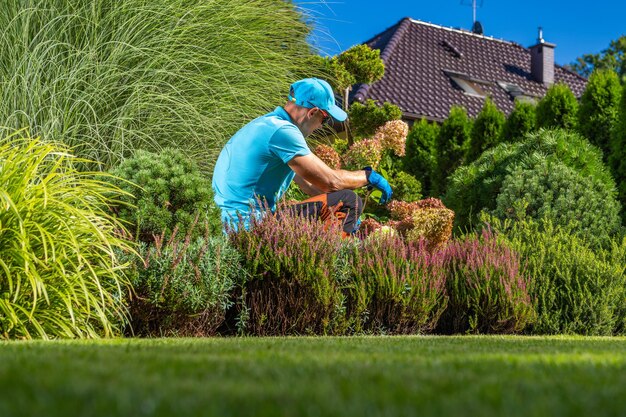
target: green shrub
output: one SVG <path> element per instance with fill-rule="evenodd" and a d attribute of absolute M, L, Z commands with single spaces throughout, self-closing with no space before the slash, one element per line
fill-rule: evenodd
<path fill-rule="evenodd" d="M 502 142 L 517 142 L 523 139 L 527 133 L 533 132 L 536 127 L 536 106 L 532 103 L 516 100 L 514 109 L 505 121 L 502 132 Z"/>
<path fill-rule="evenodd" d="M 371 137 L 375 133 L 377 128 L 392 120 L 399 120 L 402 116 L 401 110 L 396 106 L 386 101 L 382 106 L 378 106 L 374 100 L 369 99 L 363 104 L 356 102 L 350 106 L 349 115 L 351 134 L 358 138 L 364 138 Z"/>
<path fill-rule="evenodd" d="M 552 334 L 573 333 L 589 335 L 609 335 L 617 331 L 623 331 L 626 276 L 626 260 L 623 240 L 614 241 L 613 251 L 592 249 L 582 240 L 565 227 L 555 226 L 549 221 L 539 222 L 526 220 L 517 222 L 501 222 L 496 219 L 488 217 L 484 219 L 493 226 L 514 250 L 518 251 L 526 261 L 528 273 L 532 278 L 531 293 L 537 316 L 536 322 L 529 328 L 529 332 L 535 334 Z"/>
<path fill-rule="evenodd" d="M 188 228 L 198 216 L 201 222 L 208 221 L 213 234 L 221 232 L 220 214 L 213 201 L 210 181 L 203 176 L 195 162 L 184 155 L 180 150 L 166 149 L 158 153 L 138 150 L 133 157 L 127 159 L 111 172 L 119 179 L 114 183 L 129 193 L 121 199 L 125 203 L 130 203 L 137 207 L 130 207 L 124 203 L 118 210 L 119 217 L 129 223 L 129 227 L 141 241 L 148 242 L 152 241 L 154 236 L 166 231 L 168 237 L 177 225 L 181 234 L 186 234 Z"/>
<path fill-rule="evenodd" d="M 402 162 L 403 168 L 406 172 L 412 175 L 421 182 L 423 191 L 427 195 L 431 195 L 433 178 L 436 167 L 435 142 L 439 133 L 439 125 L 436 123 L 431 123 L 423 118 L 412 126 L 407 137 L 406 146 L 406 154 Z"/>
<path fill-rule="evenodd" d="M 505 116 L 496 106 L 490 98 L 487 98 L 481 111 L 477 116 L 473 124 L 469 145 L 465 161 L 465 163 L 471 162 L 478 158 L 485 150 L 492 148 L 498 144 L 501 137 L 501 133 L 505 120 Z"/>
<path fill-rule="evenodd" d="M 118 334 L 127 317 L 120 295 L 127 282 L 124 276 L 125 267 L 116 255 L 116 250 L 131 250 L 130 244 L 118 236 L 125 229 L 110 213 L 109 204 L 123 192 L 102 180 L 102 174 L 90 172 L 79 173 L 74 164 L 84 162 L 73 157 L 65 146 L 33 139 L 22 131 L 0 140 L 0 315 L 0 338 L 18 338 L 97 337 Z"/>
<path fill-rule="evenodd" d="M 292 3 L 281 0 L 192 0 L 127 0 L 122 4 L 115 0 L 32 0 L 3 2 L 0 12 L 0 118 L 2 125 L 12 128 L 31 127 L 33 134 L 63 142 L 74 149 L 77 155 L 104 163 L 104 169 L 109 169 L 138 148 L 157 150 L 164 146 L 181 147 L 209 172 L 221 147 L 243 122 L 266 112 L 278 103 L 285 101 L 289 85 L 303 75 L 316 75 L 317 67 L 308 66 L 312 54 L 306 38 L 310 30 Z"/>
<path fill-rule="evenodd" d="M 598 246 L 604 246 L 609 244 L 611 237 L 617 235 L 620 229 L 619 204 L 614 196 L 614 189 L 608 187 L 593 178 L 584 176 L 575 170 L 558 161 L 550 161 L 542 156 L 536 155 L 517 166 L 504 178 L 501 191 L 497 197 L 497 207 L 492 213 L 501 219 L 510 218 L 516 219 L 525 218 L 540 220 L 550 220 L 555 226 L 568 226 L 572 232 Z"/>
<path fill-rule="evenodd" d="M 618 188 L 618 197 L 622 205 L 622 221 L 626 226 L 626 83 L 622 89 L 621 100 L 619 106 L 619 115 L 617 124 L 614 129 L 611 137 L 609 163 Z"/>
<path fill-rule="evenodd" d="M 498 241 L 491 231 L 485 230 L 482 234 L 466 236 L 463 240 L 453 240 L 438 255 L 441 259 L 442 268 L 445 272 L 446 291 L 448 298 L 448 304 L 439 321 L 436 331 L 444 333 L 519 333 L 528 325 L 534 321 L 535 316 L 528 288 L 530 279 L 522 266 L 519 255 L 506 244 Z"/>
<path fill-rule="evenodd" d="M 537 127 L 542 128 L 551 128 L 574 129 L 576 126 L 577 119 L 578 103 L 576 98 L 568 86 L 564 84 L 556 84 L 549 88 L 545 95 L 539 102 L 536 109 L 537 123 Z"/>
<path fill-rule="evenodd" d="M 240 263 L 240 256 L 224 236 L 210 237 L 210 227 L 205 227 L 205 237 L 193 238 L 190 230 L 185 237 L 176 233 L 166 240 L 164 234 L 157 238 L 154 244 L 142 244 L 140 251 L 141 258 L 136 263 L 135 273 L 131 282 L 134 289 L 130 305 L 132 329 L 135 335 L 154 336 L 172 335 L 177 336 L 209 336 L 215 334 L 219 326 L 223 324 L 227 309 L 233 305 L 231 293 L 236 284 L 244 281 L 245 273 Z"/>
<path fill-rule="evenodd" d="M 370 84 L 381 79 L 384 75 L 384 63 L 380 57 L 380 50 L 376 49 L 371 49 L 368 45 L 360 44 L 352 47 L 337 56 L 337 62 L 345 68 L 347 72 L 351 74 L 354 78 L 354 83 L 365 84 Z"/>
<path fill-rule="evenodd" d="M 422 198 L 421 189 L 421 183 L 413 176 L 403 171 L 395 172 L 390 180 L 390 185 L 392 186 L 394 199 L 407 202 L 412 202 L 420 200 Z"/>
<path fill-rule="evenodd" d="M 433 189 L 435 194 L 443 194 L 447 186 L 447 177 L 457 168 L 463 164 L 469 142 L 472 125 L 471 121 L 467 116 L 467 112 L 463 107 L 457 106 L 453 106 L 450 111 L 449 117 L 443 123 L 440 129 L 439 134 L 435 142 L 436 168 L 435 180 Z"/>
<path fill-rule="evenodd" d="M 586 137 L 593 145 L 597 146 L 602 150 L 605 162 L 607 160 L 610 152 L 609 147 L 611 132 L 617 121 L 618 112 L 621 90 L 620 82 L 616 73 L 610 70 L 599 70 L 593 72 L 587 83 L 586 88 L 581 98 L 580 106 L 578 114 L 578 128 L 582 135 Z"/>
<path fill-rule="evenodd" d="M 455 224 L 461 230 L 479 225 L 478 214 L 484 209 L 494 211 L 505 177 L 520 164 L 536 155 L 544 155 L 550 161 L 558 161 L 573 169 L 584 177 L 590 177 L 597 181 L 607 189 L 614 189 L 615 185 L 611 175 L 603 164 L 600 151 L 575 132 L 559 130 L 542 130 L 527 135 L 523 142 L 513 144 L 505 143 L 485 152 L 481 157 L 469 165 L 461 167 L 450 177 L 450 186 L 443 199 L 444 203 L 456 213 Z"/>

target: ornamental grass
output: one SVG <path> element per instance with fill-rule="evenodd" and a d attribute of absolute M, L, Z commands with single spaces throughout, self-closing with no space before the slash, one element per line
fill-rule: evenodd
<path fill-rule="evenodd" d="M 306 41 L 310 29 L 293 3 L 281 0 L 124 0 L 5 0 L 0 7 L 0 117 L 2 125 L 14 129 L 29 127 L 34 135 L 64 143 L 72 148 L 78 156 L 103 163 L 102 169 L 110 168 L 137 148 L 156 150 L 166 145 L 183 149 L 208 171 L 223 144 L 243 123 L 285 102 L 289 84 L 303 76 L 303 68 L 307 68 L 307 76 L 319 75 L 315 66 L 309 65 L 313 55 Z"/>
<path fill-rule="evenodd" d="M 120 251 L 132 252 L 131 244 L 120 237 L 125 227 L 111 215 L 110 206 L 123 192 L 104 180 L 106 174 L 78 171 L 75 165 L 87 162 L 72 156 L 66 147 L 32 138 L 23 130 L 0 140 L 0 338 L 63 338 L 112 336 L 120 333 L 128 317 L 121 296 L 129 282 L 124 275 L 126 267 L 117 256 Z"/>

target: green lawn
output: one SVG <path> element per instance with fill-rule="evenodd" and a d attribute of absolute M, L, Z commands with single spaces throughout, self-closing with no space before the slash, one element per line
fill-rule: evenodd
<path fill-rule="evenodd" d="M 145 415 L 178 416 L 324 416 L 328 415 L 345 416 L 594 416 L 626 414 L 626 338 L 590 338 L 568 337 L 540 338 L 500 337 L 379 337 L 313 338 L 245 338 L 177 339 L 34 342 L 0 342 L 0 416 L 138 416 Z"/>

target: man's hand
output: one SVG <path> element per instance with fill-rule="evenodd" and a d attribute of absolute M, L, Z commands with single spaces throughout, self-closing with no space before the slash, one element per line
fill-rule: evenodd
<path fill-rule="evenodd" d="M 379 202 L 380 204 L 384 204 L 388 202 L 391 198 L 393 192 L 390 185 L 386 179 L 381 175 L 375 171 L 370 167 L 364 168 L 368 182 L 368 184 L 376 188 L 382 192 Z"/>

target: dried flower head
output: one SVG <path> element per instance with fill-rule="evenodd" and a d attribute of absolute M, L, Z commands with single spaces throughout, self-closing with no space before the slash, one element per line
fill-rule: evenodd
<path fill-rule="evenodd" d="M 409 128 L 405 122 L 401 120 L 393 120 L 387 122 L 376 130 L 374 137 L 374 139 L 379 141 L 384 149 L 392 150 L 395 155 L 400 156 L 404 156 L 405 154 L 406 139 L 408 134 Z"/>
<path fill-rule="evenodd" d="M 328 166 L 333 169 L 341 169 L 341 160 L 339 155 L 335 149 L 330 146 L 324 144 L 320 144 L 316 146 L 313 152 L 318 157 Z"/>
<path fill-rule="evenodd" d="M 378 167 L 382 156 L 382 151 L 383 149 L 381 144 L 378 140 L 372 139 L 363 139 L 353 144 L 349 149 L 345 156 L 346 165 L 350 168 L 354 169 L 358 169 L 369 166 L 375 169 Z"/>

